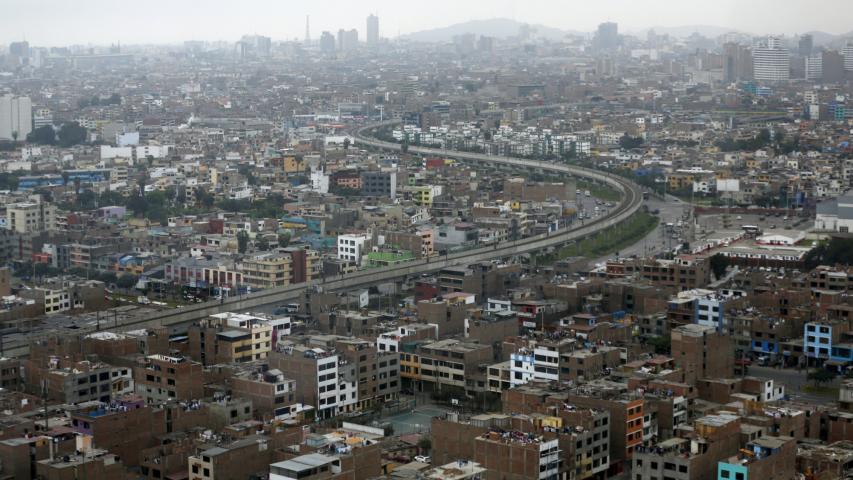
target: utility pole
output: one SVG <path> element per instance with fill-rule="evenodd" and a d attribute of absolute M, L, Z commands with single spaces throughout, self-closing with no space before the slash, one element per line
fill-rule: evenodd
<path fill-rule="evenodd" d="M 47 387 L 47 379 L 42 380 L 42 393 L 44 413 L 44 430 L 46 433 L 49 429 L 48 403 L 47 400 L 48 394 Z"/>

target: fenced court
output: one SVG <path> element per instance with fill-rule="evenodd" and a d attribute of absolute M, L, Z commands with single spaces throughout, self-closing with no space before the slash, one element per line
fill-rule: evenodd
<path fill-rule="evenodd" d="M 450 410 L 434 405 L 427 405 L 414 408 L 415 409 L 403 412 L 385 418 L 384 421 L 390 423 L 394 430 L 394 435 L 404 435 L 413 433 L 426 432 L 430 431 L 432 418 L 436 416 L 443 416 Z"/>

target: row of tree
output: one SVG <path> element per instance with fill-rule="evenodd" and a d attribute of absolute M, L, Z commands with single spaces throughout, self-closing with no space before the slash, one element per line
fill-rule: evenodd
<path fill-rule="evenodd" d="M 112 94 L 111 96 L 104 98 L 98 96 L 94 96 L 91 98 L 83 98 L 78 101 L 78 106 L 81 108 L 85 108 L 91 106 L 102 106 L 117 105 L 121 104 L 121 96 L 117 94 Z"/>
<path fill-rule="evenodd" d="M 76 267 L 71 268 L 66 271 L 48 264 L 39 262 L 20 262 L 15 265 L 15 274 L 19 277 L 28 277 L 33 276 L 37 278 L 53 277 L 61 275 L 65 273 L 81 278 L 87 278 L 101 281 L 108 285 L 114 285 L 120 288 L 127 289 L 131 288 L 137 283 L 138 279 L 135 275 L 127 273 L 122 273 L 110 271 L 102 272 Z"/>
<path fill-rule="evenodd" d="M 58 130 L 51 125 L 46 125 L 33 130 L 26 138 L 27 142 L 44 145 L 58 145 L 65 148 L 80 144 L 85 143 L 87 139 L 87 130 L 77 122 L 67 122 L 62 124 Z"/>

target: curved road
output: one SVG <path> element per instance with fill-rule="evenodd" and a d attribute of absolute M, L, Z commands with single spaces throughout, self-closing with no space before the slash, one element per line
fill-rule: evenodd
<path fill-rule="evenodd" d="M 573 242 L 618 224 L 635 214 L 642 204 L 642 192 L 637 185 L 623 178 L 586 168 L 534 160 L 495 156 L 422 147 L 409 147 L 409 152 L 430 155 L 450 156 L 454 158 L 492 166 L 503 165 L 544 172 L 549 172 L 582 177 L 607 185 L 621 192 L 622 198 L 620 204 L 607 215 L 578 226 L 553 233 L 528 237 L 520 240 L 410 262 L 395 266 L 365 270 L 308 284 L 304 283 L 264 290 L 241 297 L 233 297 L 221 303 L 216 301 L 176 309 L 160 311 L 150 317 L 122 323 L 116 328 L 105 328 L 102 330 L 131 329 L 159 326 L 167 326 L 173 331 L 179 331 L 180 327 L 213 314 L 225 311 L 246 311 L 264 306 L 279 304 L 302 298 L 308 288 L 321 288 L 326 291 L 348 290 L 381 283 L 438 270 L 447 266 L 473 263 L 539 251 Z M 399 152 L 401 145 L 382 141 L 365 136 L 365 131 L 395 122 L 385 122 L 360 128 L 356 135 L 356 143 Z M 6 357 L 27 355 L 28 343 L 21 341 L 4 345 L 4 353 Z M 90 327 L 69 331 L 68 334 L 81 335 L 95 330 Z M 41 337 L 53 335 L 56 332 L 45 332 Z"/>

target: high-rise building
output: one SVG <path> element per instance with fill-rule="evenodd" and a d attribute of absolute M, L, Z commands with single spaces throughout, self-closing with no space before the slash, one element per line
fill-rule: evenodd
<path fill-rule="evenodd" d="M 842 53 L 844 60 L 844 69 L 847 71 L 853 71 L 853 44 L 848 43 L 842 51 Z"/>
<path fill-rule="evenodd" d="M 805 76 L 806 80 L 819 80 L 822 78 L 823 70 L 823 57 L 821 52 L 807 56 L 805 59 Z"/>
<path fill-rule="evenodd" d="M 843 82 L 845 76 L 844 67 L 844 57 L 839 52 L 832 50 L 825 50 L 821 52 L 822 60 L 822 79 L 824 83 L 839 83 Z"/>
<path fill-rule="evenodd" d="M 348 30 L 340 29 L 338 32 L 337 38 L 338 50 L 343 51 L 347 51 L 356 50 L 358 43 L 358 31 L 355 29 Z"/>
<path fill-rule="evenodd" d="M 0 96 L 0 140 L 23 140 L 32 130 L 32 107 L 30 97 L 14 97 L 10 95 Z"/>
<path fill-rule="evenodd" d="M 9 48 L 9 52 L 11 55 L 23 58 L 29 57 L 30 50 L 28 41 L 22 41 L 20 42 L 14 42 L 10 43 Z"/>
<path fill-rule="evenodd" d="M 765 43 L 754 47 L 752 53 L 753 61 L 754 79 L 759 81 L 774 82 L 786 81 L 790 79 L 790 59 L 788 50 L 783 47 L 780 40 L 775 37 L 768 37 Z"/>
<path fill-rule="evenodd" d="M 606 22 L 599 25 L 596 35 L 596 43 L 599 49 L 614 49 L 618 47 L 620 43 L 620 40 L 618 32 L 618 24 L 611 22 Z"/>
<path fill-rule="evenodd" d="M 320 40 L 320 48 L 322 52 L 327 53 L 334 53 L 336 46 L 335 36 L 328 31 L 324 31 L 321 35 Z"/>
<path fill-rule="evenodd" d="M 810 34 L 805 34 L 800 37 L 798 44 L 798 52 L 800 56 L 807 57 L 811 55 L 813 50 L 813 36 Z"/>
<path fill-rule="evenodd" d="M 310 35 L 310 16 L 306 16 L 306 23 L 305 32 L 304 45 L 308 46 L 311 42 Z"/>
<path fill-rule="evenodd" d="M 724 45 L 724 55 L 723 62 L 724 78 L 726 82 L 730 83 L 742 80 L 748 80 L 752 78 L 753 65 L 752 64 L 752 56 L 749 49 L 735 42 L 729 42 Z"/>
<path fill-rule="evenodd" d="M 244 35 L 241 39 L 242 47 L 246 52 L 261 57 L 269 57 L 271 53 L 271 38 L 259 35 Z M 237 48 L 240 48 L 239 44 Z"/>
<path fill-rule="evenodd" d="M 371 13 L 367 18 L 366 41 L 368 46 L 375 46 L 379 41 L 379 17 Z"/>

